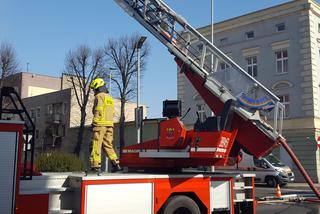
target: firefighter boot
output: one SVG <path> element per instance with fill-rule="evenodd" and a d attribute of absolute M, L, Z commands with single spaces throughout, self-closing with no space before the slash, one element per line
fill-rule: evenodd
<path fill-rule="evenodd" d="M 112 167 L 111 172 L 115 172 L 123 170 L 122 169 L 119 164 L 119 161 L 117 160 L 113 160 L 111 161 Z"/>

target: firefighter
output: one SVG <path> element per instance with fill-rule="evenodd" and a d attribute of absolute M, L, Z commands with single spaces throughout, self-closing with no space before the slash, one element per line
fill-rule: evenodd
<path fill-rule="evenodd" d="M 101 78 L 96 78 L 91 82 L 90 87 L 94 92 L 95 96 L 93 109 L 93 113 L 92 130 L 93 132 L 91 144 L 91 152 L 90 157 L 91 171 L 95 171 L 100 172 L 101 162 L 101 148 L 105 152 L 112 165 L 112 172 L 121 171 L 117 155 L 114 150 L 112 142 L 113 140 L 113 127 L 114 105 L 114 101 L 112 97 L 108 94 L 108 90 L 106 89 L 104 80 Z"/>

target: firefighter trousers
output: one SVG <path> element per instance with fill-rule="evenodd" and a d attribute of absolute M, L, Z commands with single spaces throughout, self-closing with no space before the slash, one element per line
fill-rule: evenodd
<path fill-rule="evenodd" d="M 100 168 L 101 166 L 101 149 L 103 149 L 109 160 L 112 161 L 117 160 L 117 155 L 114 150 L 113 147 L 112 140 L 113 142 L 113 127 L 108 127 L 104 126 L 98 127 L 100 126 L 95 126 L 93 129 L 93 133 L 92 138 L 91 145 L 90 164 L 92 168 Z"/>

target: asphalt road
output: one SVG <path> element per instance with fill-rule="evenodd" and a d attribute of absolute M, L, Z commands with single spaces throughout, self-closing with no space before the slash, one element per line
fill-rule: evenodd
<path fill-rule="evenodd" d="M 313 193 L 311 189 L 305 185 L 303 186 L 293 186 L 287 185 L 289 186 L 281 187 L 281 193 L 284 195 L 292 194 L 296 194 L 305 196 L 309 195 L 313 195 Z M 272 188 L 265 185 L 260 184 L 256 184 L 255 186 L 256 192 L 255 191 L 256 197 L 273 196 L 274 196 L 276 192 L 276 188 Z"/>
<path fill-rule="evenodd" d="M 283 203 L 281 202 L 271 203 L 265 202 L 258 203 L 257 212 L 259 214 L 320 214 L 320 204 L 303 202 L 289 202 Z M 313 196 L 312 192 L 310 188 L 305 186 L 290 186 L 286 187 L 282 187 L 281 190 L 282 195 L 297 194 L 300 196 Z M 274 196 L 277 188 L 271 188 L 264 185 L 260 185 L 256 184 L 255 193 L 257 198 L 258 197 Z"/>

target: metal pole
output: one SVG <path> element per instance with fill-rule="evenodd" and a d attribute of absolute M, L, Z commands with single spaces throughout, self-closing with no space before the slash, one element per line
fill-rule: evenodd
<path fill-rule="evenodd" d="M 137 49 L 137 101 L 136 116 L 137 134 L 137 143 L 140 144 L 141 142 L 140 138 L 141 128 L 141 124 L 140 120 L 141 114 L 139 107 L 140 107 L 140 79 L 141 61 L 141 50 L 142 46 L 145 41 L 147 37 L 143 36 L 142 35 L 135 45 Z"/>
<path fill-rule="evenodd" d="M 211 0 L 211 42 L 213 45 L 214 41 L 214 25 L 213 27 L 214 19 L 214 0 Z M 214 56 L 212 52 L 211 57 L 211 72 L 215 71 L 214 70 Z M 214 116 L 214 114 L 212 110 L 211 112 L 211 116 Z"/>
<path fill-rule="evenodd" d="M 214 44 L 214 24 L 213 26 L 214 22 L 214 0 L 211 0 L 211 43 Z M 212 52 L 211 57 L 211 72 L 215 71 L 214 70 L 214 56 Z M 210 169 L 211 172 L 214 172 L 214 166 L 211 166 Z M 214 114 L 212 110 L 211 112 L 211 116 L 214 116 Z"/>
<path fill-rule="evenodd" d="M 138 47 L 137 52 L 137 109 L 139 109 L 140 103 L 140 55 L 141 49 L 142 48 Z M 137 130 L 137 142 L 138 144 L 141 143 L 140 140 L 140 125 L 138 125 Z"/>
<path fill-rule="evenodd" d="M 111 96 L 111 83 L 112 75 L 112 71 L 110 68 L 109 79 L 109 93 Z"/>
<path fill-rule="evenodd" d="M 214 22 L 214 0 L 211 0 L 211 43 L 214 44 L 214 24 L 213 26 Z M 213 71 L 214 65 L 214 56 L 212 52 L 211 57 L 211 71 Z"/>

